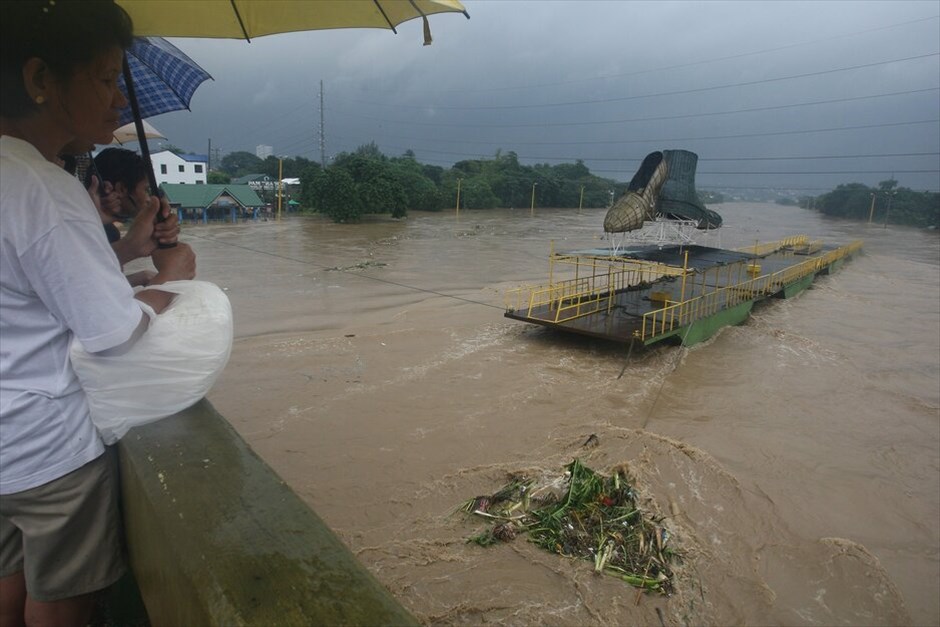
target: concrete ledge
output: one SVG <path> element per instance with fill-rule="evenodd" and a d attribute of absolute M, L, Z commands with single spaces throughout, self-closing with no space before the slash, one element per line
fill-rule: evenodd
<path fill-rule="evenodd" d="M 298 498 L 248 446 L 206 400 L 187 410 L 148 426 L 135 428 L 119 442 L 124 510 L 131 565 L 153 626 L 245 625 L 411 625 L 418 624 L 363 566 L 309 507 Z"/>

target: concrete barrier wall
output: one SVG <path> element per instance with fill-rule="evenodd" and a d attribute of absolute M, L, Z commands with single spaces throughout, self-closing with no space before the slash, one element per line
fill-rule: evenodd
<path fill-rule="evenodd" d="M 119 442 L 123 502 L 131 565 L 153 626 L 247 625 L 412 625 L 417 623 L 363 566 L 309 507 L 298 498 L 248 446 L 206 400 L 186 411 L 153 424 L 133 429 Z"/>

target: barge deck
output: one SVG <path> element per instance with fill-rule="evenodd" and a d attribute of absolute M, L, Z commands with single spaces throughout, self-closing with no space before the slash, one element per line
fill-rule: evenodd
<path fill-rule="evenodd" d="M 622 250 L 598 249 L 550 254 L 549 285 L 513 289 L 506 293 L 506 317 L 575 333 L 621 342 L 637 341 L 647 345 L 666 340 L 678 341 L 687 346 L 706 340 L 722 327 L 741 323 L 746 320 L 754 304 L 768 298 L 791 298 L 809 287 L 817 275 L 832 273 L 861 248 L 862 241 L 836 247 L 799 235 L 775 242 L 732 250 L 693 245 L 646 246 Z M 556 274 L 567 277 L 556 281 Z"/>

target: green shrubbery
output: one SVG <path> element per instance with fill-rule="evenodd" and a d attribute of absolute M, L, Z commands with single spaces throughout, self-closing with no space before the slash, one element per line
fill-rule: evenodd
<path fill-rule="evenodd" d="M 355 152 L 339 154 L 325 170 L 312 163 L 301 172 L 301 201 L 304 208 L 325 214 L 338 222 L 355 222 L 364 214 L 388 213 L 395 217 L 404 217 L 408 209 L 434 211 L 455 208 L 459 183 L 461 208 L 476 209 L 530 207 L 534 188 L 536 206 L 555 207 L 604 207 L 609 203 L 611 190 L 617 195 L 623 192 L 624 185 L 592 175 L 583 163 L 527 166 L 520 165 L 515 153 L 497 153 L 493 159 L 460 161 L 449 169 L 417 163 L 410 151 L 401 157 L 390 158 L 382 154 L 373 142 L 359 147 Z"/>
<path fill-rule="evenodd" d="M 870 215 L 873 222 L 911 225 L 921 227 L 933 227 L 940 226 L 940 193 L 925 191 L 921 192 L 898 186 L 895 180 L 881 181 L 877 188 L 871 188 L 863 184 L 855 183 L 840 185 L 834 190 L 816 197 L 804 197 L 800 199 L 800 207 L 813 208 L 827 215 L 868 222 Z"/>

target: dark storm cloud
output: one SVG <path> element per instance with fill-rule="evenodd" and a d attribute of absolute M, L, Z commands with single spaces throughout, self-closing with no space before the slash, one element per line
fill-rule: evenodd
<path fill-rule="evenodd" d="M 302 155 L 318 161 L 319 81 L 324 83 L 327 156 L 373 141 L 388 155 L 413 149 L 420 161 L 448 166 L 462 159 L 492 156 L 497 149 L 515 151 L 524 163 L 584 160 L 594 173 L 628 181 L 645 153 L 662 148 L 687 148 L 700 154 L 699 182 L 701 186 L 822 188 L 853 181 L 873 184 L 894 174 L 904 187 L 938 190 L 940 139 L 940 5 L 936 2 L 477 2 L 467 0 L 471 21 L 455 14 L 431 16 L 434 45 L 423 48 L 420 21 L 402 25 L 397 33 L 367 30 L 324 31 L 272 36 L 252 41 L 173 40 L 216 78 L 196 91 L 191 112 L 169 114 L 153 120 L 173 144 L 204 153 L 209 140 L 226 152 L 270 144 L 278 155 Z M 772 157 L 832 157 L 827 159 L 768 160 Z"/>

